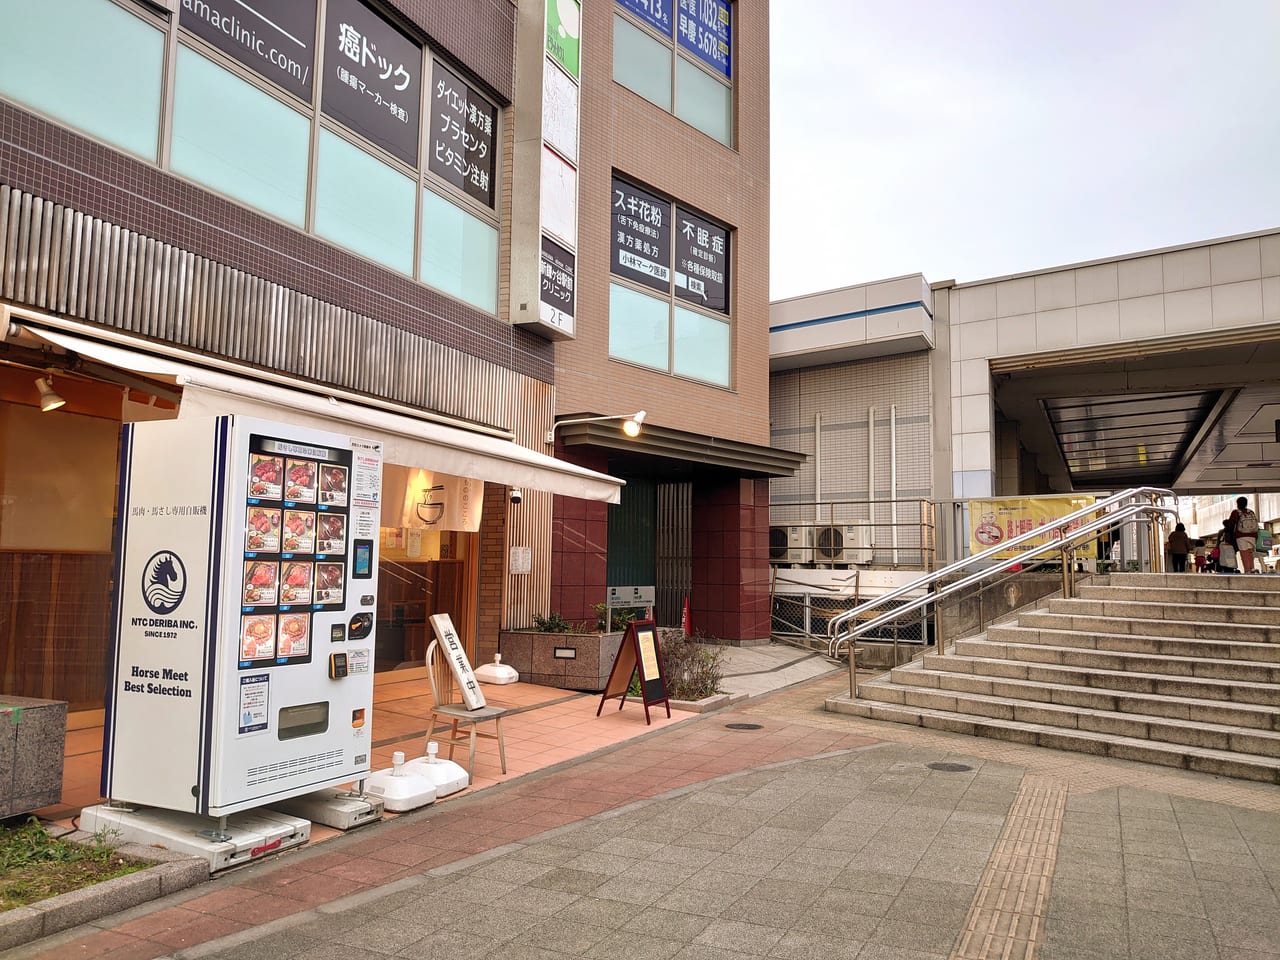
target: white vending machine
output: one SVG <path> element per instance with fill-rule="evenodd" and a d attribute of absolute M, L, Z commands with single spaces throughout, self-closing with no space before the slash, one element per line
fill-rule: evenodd
<path fill-rule="evenodd" d="M 104 732 L 102 791 L 114 806 L 135 805 L 216 817 L 226 816 L 364 777 L 370 772 L 376 579 L 382 462 L 380 443 L 236 416 L 128 424 L 123 432 L 113 641 Z"/>

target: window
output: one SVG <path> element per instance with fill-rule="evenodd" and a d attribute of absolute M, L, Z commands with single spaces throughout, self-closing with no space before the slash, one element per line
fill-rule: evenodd
<path fill-rule="evenodd" d="M 491 313 L 497 312 L 497 268 L 498 232 L 496 228 L 445 199 L 433 191 L 423 188 L 420 277 L 422 281 L 450 295 Z"/>
<path fill-rule="evenodd" d="M 187 48 L 179 46 L 171 154 L 171 169 L 300 227 L 305 223 L 310 121 L 266 93 Z"/>
<path fill-rule="evenodd" d="M 616 0 L 617 7 L 626 12 L 615 15 L 613 80 L 671 112 L 673 87 L 675 115 L 723 144 L 732 145 L 732 8 L 730 0 L 676 0 L 675 4 L 661 0 Z"/>
<path fill-rule="evenodd" d="M 330 131 L 322 130 L 320 134 L 316 196 L 315 229 L 318 234 L 406 274 L 413 273 L 415 189 L 411 179 Z"/>
<path fill-rule="evenodd" d="M 671 49 L 621 16 L 615 16 L 613 79 L 666 110 L 671 111 L 672 101 Z"/>
<path fill-rule="evenodd" d="M 0 0 L 0 15 L 5 41 L 0 63 L 0 93 L 152 162 L 156 162 L 162 91 L 164 32 L 107 0 L 63 0 L 57 6 L 29 0 Z"/>
<path fill-rule="evenodd" d="M 731 385 L 732 338 L 729 316 L 729 229 L 615 175 L 612 187 L 611 272 L 615 279 L 610 288 L 609 356 L 724 387 Z"/>
<path fill-rule="evenodd" d="M 497 311 L 501 109 L 461 74 L 436 60 L 423 38 L 408 35 L 366 0 L 273 0 L 269 32 L 255 32 L 217 3 L 150 3 L 151 8 L 169 7 L 177 21 L 178 44 L 171 73 L 166 74 L 166 31 L 160 18 L 122 0 L 0 0 L 0 35 L 6 42 L 0 61 L 0 94 L 288 223 L 313 233 L 490 313 Z M 323 76 L 316 73 L 317 57 L 323 57 Z M 159 143 L 168 142 L 167 156 L 159 156 Z"/>
<path fill-rule="evenodd" d="M 664 371 L 668 369 L 669 359 L 668 337 L 670 305 L 669 301 L 642 294 L 618 283 L 610 283 L 609 354 L 614 357 Z"/>

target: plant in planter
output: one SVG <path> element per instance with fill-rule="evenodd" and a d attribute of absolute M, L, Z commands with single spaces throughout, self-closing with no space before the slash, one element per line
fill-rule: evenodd
<path fill-rule="evenodd" d="M 702 642 L 706 639 L 700 634 L 690 635 L 678 628 L 662 628 L 659 635 L 666 675 L 668 695 L 673 699 L 696 701 L 721 693 L 720 686 L 723 679 L 723 647 Z"/>

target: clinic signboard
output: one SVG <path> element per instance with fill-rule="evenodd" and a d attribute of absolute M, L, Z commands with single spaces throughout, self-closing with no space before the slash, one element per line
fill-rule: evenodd
<path fill-rule="evenodd" d="M 575 257 L 571 252 L 544 235 L 541 241 L 540 292 L 540 321 L 569 333 L 573 333 L 575 304 Z"/>
<path fill-rule="evenodd" d="M 497 110 L 472 87 L 439 62 L 435 62 L 432 71 L 428 141 L 428 168 L 444 180 L 490 208 L 494 207 L 494 144 Z"/>
<path fill-rule="evenodd" d="M 328 0 L 325 29 L 325 77 L 321 105 L 324 113 L 414 167 L 418 164 L 422 55 L 421 47 L 394 28 L 391 24 L 357 0 Z"/>
<path fill-rule="evenodd" d="M 675 238 L 675 291 L 678 298 L 696 305 L 725 314 L 729 313 L 728 295 L 729 230 L 684 209 L 677 208 Z"/>
<path fill-rule="evenodd" d="M 672 238 L 671 203 L 615 176 L 612 188 L 611 272 L 664 293 L 670 291 Z"/>
<path fill-rule="evenodd" d="M 317 19 L 317 2 L 304 0 L 182 0 L 179 9 L 179 25 L 270 82 L 309 103 L 313 100 L 314 45 Z"/>

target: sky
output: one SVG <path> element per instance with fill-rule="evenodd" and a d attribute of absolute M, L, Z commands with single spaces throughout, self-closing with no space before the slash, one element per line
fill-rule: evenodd
<path fill-rule="evenodd" d="M 968 281 L 1280 227 L 1280 2 L 1269 0 L 775 0 L 771 5 L 771 300 L 918 272 L 931 281 Z"/>

